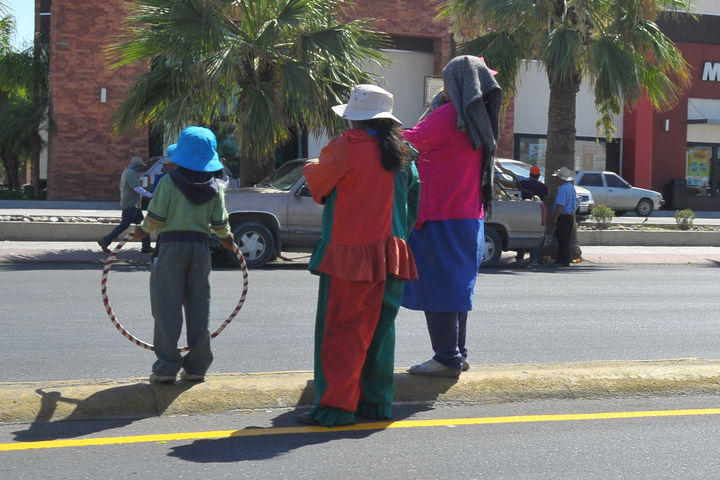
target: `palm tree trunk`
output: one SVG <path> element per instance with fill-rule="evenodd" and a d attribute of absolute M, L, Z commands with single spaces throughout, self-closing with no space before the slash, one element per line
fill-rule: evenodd
<path fill-rule="evenodd" d="M 19 189 L 19 157 L 15 152 L 8 150 L 3 150 L 0 154 L 7 178 L 9 188 L 13 190 Z"/>
<path fill-rule="evenodd" d="M 562 182 L 552 175 L 558 168 L 565 167 L 574 170 L 576 128 L 575 129 L 576 113 L 576 99 L 581 81 L 581 74 L 577 72 L 571 79 L 565 82 L 550 82 L 550 96 L 548 112 L 547 148 L 545 162 L 545 178 L 549 191 L 544 200 L 548 214 L 547 216 L 546 233 L 551 234 L 555 231 L 554 211 L 553 207 L 557 191 Z M 577 244 L 576 225 L 573 223 L 572 243 L 571 252 L 575 258 L 580 258 L 581 250 Z M 552 244 L 542 250 L 543 257 L 549 256 L 554 257 L 557 249 L 556 241 L 554 239 Z"/>
<path fill-rule="evenodd" d="M 32 148 L 31 157 L 31 169 L 32 179 L 31 181 L 34 187 L 35 196 L 34 197 L 35 201 L 40 199 L 40 173 L 39 175 L 40 157 L 41 149 L 39 144 L 34 143 Z"/>

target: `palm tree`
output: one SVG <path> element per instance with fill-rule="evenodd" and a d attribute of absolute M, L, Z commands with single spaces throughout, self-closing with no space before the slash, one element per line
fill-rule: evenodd
<path fill-rule="evenodd" d="M 29 158 L 33 163 L 34 182 L 37 196 L 39 187 L 39 156 L 44 143 L 40 134 L 41 130 L 52 124 L 47 117 L 49 101 L 48 88 L 48 45 L 46 41 L 37 40 L 35 45 L 18 52 L 11 47 L 8 40 L 13 28 L 12 17 L 8 16 L 0 20 L 0 159 L 8 179 L 8 186 L 12 189 L 19 189 L 19 171 L 23 162 Z"/>
<path fill-rule="evenodd" d="M 583 77 L 593 86 L 596 106 L 599 113 L 598 130 L 610 140 L 615 130 L 611 118 L 645 94 L 656 108 L 670 108 L 689 82 L 688 67 L 682 55 L 671 40 L 661 32 L 655 22 L 660 11 L 689 11 L 691 0 L 450 0 L 443 2 L 442 16 L 450 18 L 456 37 L 460 39 L 459 52 L 484 56 L 492 67 L 500 71 L 498 80 L 508 91 L 513 91 L 520 66 L 525 59 L 542 60 L 549 80 L 550 96 L 548 111 L 546 170 L 548 174 L 563 166 L 574 169 L 576 99 Z M 545 198 L 549 209 L 552 205 L 559 184 L 550 182 L 550 194 Z M 548 224 L 548 231 L 555 227 Z"/>
<path fill-rule="evenodd" d="M 134 0 L 125 39 L 108 48 L 115 68 L 137 61 L 148 61 L 151 67 L 126 93 L 126 98 L 116 115 L 117 129 L 123 131 L 152 123 L 163 128 L 167 135 L 174 135 L 190 123 L 229 125 L 237 138 L 239 149 L 248 160 L 244 166 L 243 179 L 247 184 L 273 168 L 273 152 L 291 137 L 291 132 L 336 132 L 340 126 L 329 108 L 345 100 L 354 84 L 371 81 L 371 77 L 360 68 L 363 62 L 385 62 L 378 49 L 384 45 L 384 37 L 367 30 L 367 21 L 358 20 L 344 23 L 337 20 L 337 13 L 344 2 L 337 0 Z"/>

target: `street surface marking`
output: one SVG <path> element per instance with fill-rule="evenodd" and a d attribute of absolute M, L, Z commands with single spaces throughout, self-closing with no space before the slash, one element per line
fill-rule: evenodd
<path fill-rule="evenodd" d="M 687 416 L 720 415 L 720 408 L 703 409 L 614 412 L 574 414 L 530 415 L 491 417 L 393 421 L 360 423 L 352 425 L 329 428 L 317 426 L 254 428 L 239 430 L 225 430 L 113 437 L 53 440 L 29 442 L 0 443 L 0 451 L 11 451 L 125 444 L 173 441 L 278 435 L 318 433 L 329 433 L 349 431 L 383 430 L 382 429 L 477 425 L 520 423 L 574 421 Z"/>

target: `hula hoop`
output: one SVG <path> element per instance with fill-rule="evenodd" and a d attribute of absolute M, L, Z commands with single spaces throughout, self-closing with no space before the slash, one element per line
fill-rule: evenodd
<path fill-rule="evenodd" d="M 117 254 L 127 241 L 132 238 L 132 234 L 127 234 L 116 246 L 110 254 L 105 262 L 101 278 L 101 293 L 103 302 L 108 316 L 115 327 L 122 335 L 133 343 L 148 350 L 154 350 L 154 346 L 137 338 L 126 329 L 118 320 L 111 308 L 107 294 L 107 282 L 108 274 L 112 265 L 116 259 Z M 210 338 L 215 338 L 226 328 L 239 312 L 245 301 L 248 288 L 248 275 L 246 262 L 242 254 L 236 245 L 234 245 L 233 252 L 239 260 L 243 277 L 243 283 L 241 296 L 234 310 L 220 326 L 215 332 L 211 334 Z M 189 345 L 178 349 L 179 352 L 185 352 L 189 351 Z"/>

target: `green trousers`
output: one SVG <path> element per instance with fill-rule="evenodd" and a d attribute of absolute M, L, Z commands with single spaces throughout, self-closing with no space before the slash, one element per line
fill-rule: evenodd
<path fill-rule="evenodd" d="M 357 415 L 366 418 L 390 418 L 394 389 L 394 359 L 395 337 L 394 321 L 401 303 L 404 282 L 390 277 L 385 282 L 343 282 L 321 273 L 320 280 L 315 332 L 315 406 L 310 415 L 322 425 L 328 426 L 354 423 Z"/>

